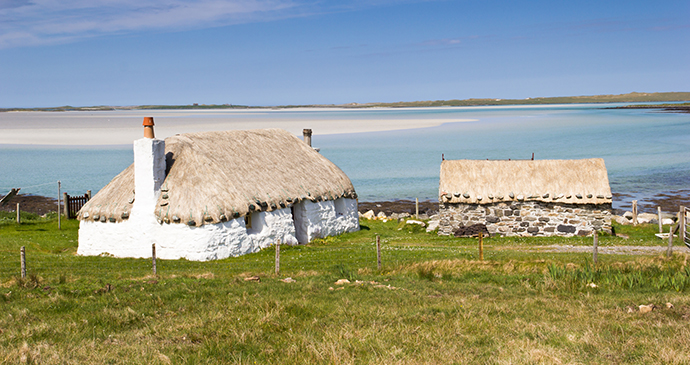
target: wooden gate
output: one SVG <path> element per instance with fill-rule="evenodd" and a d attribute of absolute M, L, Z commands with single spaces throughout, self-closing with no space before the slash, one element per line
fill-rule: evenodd
<path fill-rule="evenodd" d="M 64 204 L 64 216 L 70 219 L 75 219 L 79 210 L 86 202 L 90 200 L 91 196 L 91 191 L 87 191 L 87 193 L 81 196 L 71 196 L 66 193 L 63 194 Z"/>
<path fill-rule="evenodd" d="M 679 236 L 687 247 L 690 248 L 690 234 L 687 232 L 690 227 L 690 208 L 685 207 L 681 206 L 680 212 L 679 227 Z"/>

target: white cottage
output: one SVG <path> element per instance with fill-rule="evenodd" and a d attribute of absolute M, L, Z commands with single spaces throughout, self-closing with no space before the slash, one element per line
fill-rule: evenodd
<path fill-rule="evenodd" d="M 182 134 L 162 140 L 153 138 L 153 118 L 144 118 L 145 138 L 134 141 L 134 163 L 117 176 L 87 203 L 77 214 L 80 221 L 78 255 L 109 254 L 118 257 L 151 257 L 151 244 L 156 244 L 157 256 L 164 259 L 213 260 L 254 252 L 280 241 L 285 244 L 306 243 L 314 239 L 358 230 L 357 195 L 351 182 L 344 172 L 306 143 L 284 130 L 274 129 L 194 133 Z"/>

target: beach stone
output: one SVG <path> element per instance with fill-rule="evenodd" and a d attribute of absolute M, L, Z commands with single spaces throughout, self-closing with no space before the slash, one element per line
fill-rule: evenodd
<path fill-rule="evenodd" d="M 408 220 L 404 223 L 409 224 L 415 224 L 419 225 L 423 227 L 427 226 L 426 225 L 424 222 L 416 220 Z"/>
<path fill-rule="evenodd" d="M 638 214 L 638 223 L 643 224 L 652 222 L 652 220 L 656 220 L 657 216 L 656 214 L 646 213 L 640 213 L 642 214 Z"/>
<path fill-rule="evenodd" d="M 363 214 L 363 217 L 369 220 L 371 220 L 375 218 L 375 214 L 373 210 L 369 210 Z"/>
<path fill-rule="evenodd" d="M 626 211 L 625 213 L 624 211 L 623 217 L 629 219 L 630 221 L 633 217 L 633 216 L 632 212 L 628 211 Z"/>
<path fill-rule="evenodd" d="M 387 218 L 386 214 L 382 211 L 380 211 L 376 216 L 377 219 L 385 219 Z"/>
<path fill-rule="evenodd" d="M 428 222 L 428 226 L 426 229 L 427 232 L 432 232 L 437 229 L 438 229 L 439 225 L 439 220 L 431 220 Z"/>
<path fill-rule="evenodd" d="M 667 218 L 663 219 L 662 220 L 662 225 L 671 225 L 675 223 L 673 219 Z"/>
<path fill-rule="evenodd" d="M 630 225 L 631 223 L 632 222 L 628 219 L 624 217 L 620 216 L 612 216 L 613 220 L 619 224 L 624 225 Z"/>

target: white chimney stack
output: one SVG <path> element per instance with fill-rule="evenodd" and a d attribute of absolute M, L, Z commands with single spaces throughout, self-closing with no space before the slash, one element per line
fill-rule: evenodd
<path fill-rule="evenodd" d="M 134 150 L 135 200 L 133 208 L 133 213 L 137 210 L 142 213 L 151 214 L 152 216 L 155 209 L 155 205 L 160 193 L 161 186 L 165 178 L 166 163 L 165 154 L 165 141 L 154 138 L 153 124 L 153 117 L 145 117 L 143 122 L 144 130 L 144 138 L 135 140 L 133 146 Z"/>

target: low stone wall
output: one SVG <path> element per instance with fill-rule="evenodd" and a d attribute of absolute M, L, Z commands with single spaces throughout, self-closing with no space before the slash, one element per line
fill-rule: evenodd
<path fill-rule="evenodd" d="M 463 204 L 441 203 L 439 211 L 439 235 L 452 235 L 458 227 L 476 224 L 485 224 L 490 234 L 498 234 L 506 236 L 571 236 L 575 235 L 586 236 L 592 234 L 594 230 L 605 230 L 610 231 L 611 217 L 611 204 L 595 205 L 576 205 L 549 203 L 532 201 L 528 202 L 495 203 L 489 204 Z"/>

